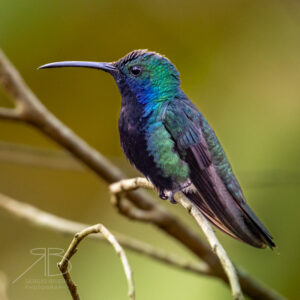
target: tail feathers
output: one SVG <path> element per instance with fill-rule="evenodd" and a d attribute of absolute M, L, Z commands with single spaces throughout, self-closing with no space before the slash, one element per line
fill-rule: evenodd
<path fill-rule="evenodd" d="M 271 249 L 277 246 L 275 244 L 272 236 L 269 232 L 259 219 L 247 204 L 247 203 L 243 202 L 245 203 L 239 203 L 241 209 L 245 214 L 247 217 L 246 219 L 245 217 L 245 222 L 248 223 L 250 219 L 251 223 L 251 225 L 249 225 L 250 227 L 253 223 L 256 228 L 256 230 L 261 235 L 264 242 L 267 247 L 268 245 Z"/>
<path fill-rule="evenodd" d="M 201 196 L 199 192 L 184 192 L 185 196 L 199 209 L 208 220 L 225 233 L 236 239 L 258 248 L 265 248 L 267 245 L 271 248 L 275 247 L 275 243 L 273 242 L 272 237 L 268 231 L 263 225 L 258 218 L 246 203 L 237 203 L 233 198 L 230 204 L 231 208 L 229 211 L 228 207 L 223 209 L 216 209 L 212 210 L 209 205 Z"/>

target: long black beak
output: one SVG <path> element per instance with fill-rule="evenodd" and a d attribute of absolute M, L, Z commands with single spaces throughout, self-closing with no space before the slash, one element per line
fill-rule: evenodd
<path fill-rule="evenodd" d="M 46 64 L 39 67 L 38 69 L 52 68 L 69 67 L 75 67 L 92 68 L 102 70 L 109 73 L 113 73 L 113 72 L 117 71 L 117 69 L 114 65 L 113 63 L 98 62 L 80 61 L 63 61 L 61 62 L 55 62 Z"/>

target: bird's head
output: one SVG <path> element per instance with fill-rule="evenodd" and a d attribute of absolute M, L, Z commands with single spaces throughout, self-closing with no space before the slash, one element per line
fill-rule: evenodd
<path fill-rule="evenodd" d="M 82 67 L 98 69 L 110 73 L 114 78 L 122 95 L 129 93 L 136 96 L 137 100 L 142 103 L 159 102 L 174 98 L 179 90 L 180 81 L 178 72 L 174 65 L 165 57 L 157 53 L 144 50 L 136 50 L 131 52 L 122 58 L 115 62 L 106 63 L 100 62 L 70 61 L 57 62 L 44 65 L 40 67 L 41 69 L 45 68 L 68 67 Z"/>

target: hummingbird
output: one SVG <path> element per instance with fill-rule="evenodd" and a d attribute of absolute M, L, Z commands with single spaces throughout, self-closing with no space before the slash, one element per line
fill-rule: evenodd
<path fill-rule="evenodd" d="M 179 73 L 174 64 L 166 57 L 158 53 L 146 50 L 135 50 L 115 62 L 63 61 L 43 65 L 39 69 L 65 67 L 78 67 L 91 68 L 104 71 L 112 75 L 119 89 L 121 96 L 121 107 L 118 124 L 121 146 L 128 160 L 149 180 L 153 183 L 162 199 L 175 203 L 174 194 L 180 191 L 195 205 L 208 220 L 223 232 L 236 239 L 258 248 L 275 247 L 272 237 L 266 228 L 247 204 L 244 195 L 223 149 L 214 131 L 198 108 L 193 104 L 181 89 Z"/>

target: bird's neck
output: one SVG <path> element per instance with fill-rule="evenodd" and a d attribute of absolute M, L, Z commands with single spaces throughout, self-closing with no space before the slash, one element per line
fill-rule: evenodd
<path fill-rule="evenodd" d="M 182 90 L 178 87 L 168 88 L 169 87 L 163 88 L 153 86 L 146 89 L 136 89 L 133 91 L 129 86 L 123 86 L 121 91 L 122 95 L 122 106 L 131 106 L 133 105 L 137 107 L 143 106 L 143 117 L 147 117 L 147 116 L 163 107 L 167 103 L 175 99 L 187 98 L 186 97 Z"/>

